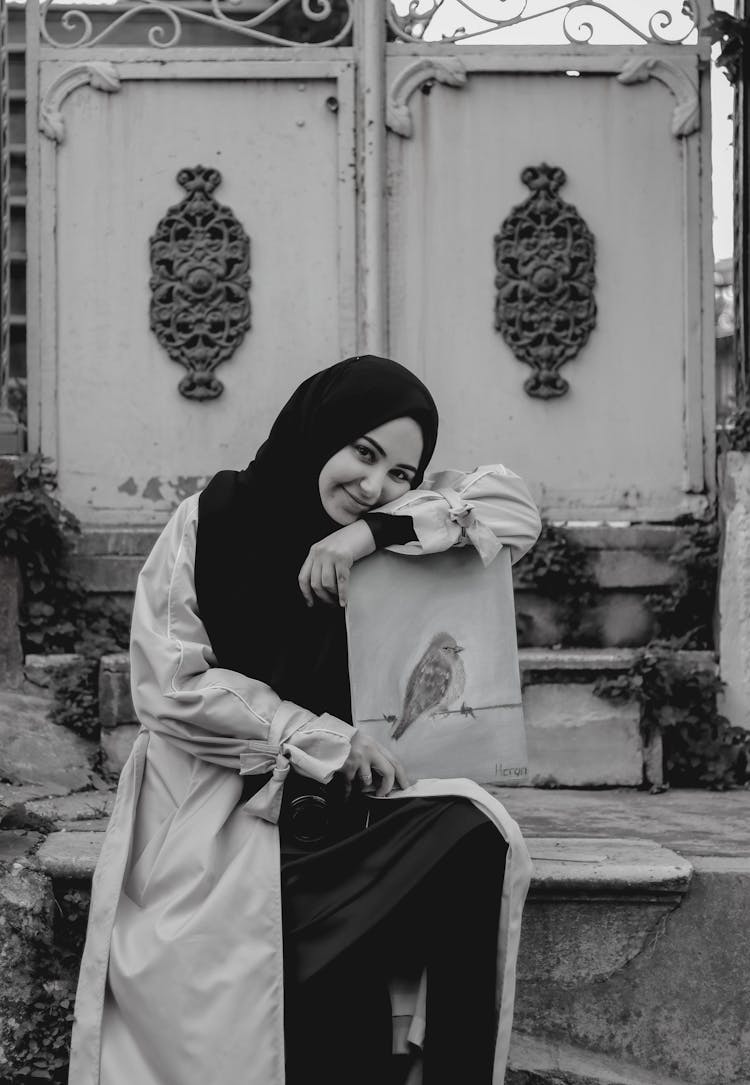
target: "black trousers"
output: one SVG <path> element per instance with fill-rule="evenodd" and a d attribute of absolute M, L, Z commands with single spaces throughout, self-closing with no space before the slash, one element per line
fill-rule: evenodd
<path fill-rule="evenodd" d="M 507 845 L 493 825 L 469 801 L 458 799 L 416 799 L 373 803 L 373 821 L 367 831 L 313 855 L 302 855 L 293 849 L 282 849 L 282 905 L 284 918 L 286 1085 L 397 1085 L 409 1071 L 408 1059 L 393 1057 L 389 977 L 406 965 L 413 971 L 427 970 L 427 1025 L 423 1056 L 423 1085 L 491 1085 L 496 1025 L 496 951 L 501 889 Z"/>

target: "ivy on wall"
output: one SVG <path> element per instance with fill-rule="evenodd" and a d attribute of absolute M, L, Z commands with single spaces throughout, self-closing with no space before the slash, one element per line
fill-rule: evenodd
<path fill-rule="evenodd" d="M 647 743 L 657 731 L 662 737 L 665 779 L 671 786 L 723 788 L 745 784 L 750 778 L 750 732 L 732 726 L 716 709 L 716 698 L 722 686 L 717 674 L 698 669 L 686 669 L 676 652 L 688 649 L 710 649 L 713 644 L 713 619 L 717 584 L 719 533 L 715 521 L 699 522 L 686 519 L 668 559 L 679 571 L 675 583 L 662 592 L 650 593 L 645 600 L 657 620 L 657 637 L 639 651 L 627 673 L 598 680 L 594 692 L 615 701 L 635 701 L 640 705 L 642 733 Z M 595 602 L 597 585 L 588 552 L 561 527 L 545 523 L 537 545 L 517 566 L 517 585 L 561 603 L 566 627 L 563 644 L 580 644 L 581 615 Z"/>
<path fill-rule="evenodd" d="M 15 470 L 17 491 L 0 497 L 0 554 L 17 558 L 22 586 L 20 633 L 24 653 L 75 653 L 83 657 L 82 662 L 61 674 L 57 680 L 52 718 L 86 737 L 94 737 L 98 732 L 97 666 L 101 655 L 122 649 L 129 640 L 129 615 L 122 606 L 111 600 L 92 600 L 81 580 L 70 571 L 70 559 L 80 527 L 75 517 L 62 506 L 57 495 L 57 481 L 47 459 L 37 453 L 19 457 Z"/>
<path fill-rule="evenodd" d="M 17 1018 L 4 1017 L 0 1024 L 0 1085 L 18 1085 L 22 1082 L 63 1085 L 67 1083 L 77 978 L 85 936 L 90 898 L 89 890 L 73 881 L 56 886 L 55 919 L 52 937 L 47 941 L 38 941 L 34 947 L 35 966 L 25 994 L 25 1012 Z"/>
<path fill-rule="evenodd" d="M 527 589 L 557 602 L 560 622 L 564 630 L 562 644 L 568 646 L 579 645 L 586 640 L 582 624 L 583 616 L 593 607 L 597 585 L 591 562 L 587 550 L 562 527 L 545 521 L 536 544 L 516 565 L 514 579 L 518 588 Z M 524 617 L 522 610 L 518 616 L 522 622 Z"/>
<path fill-rule="evenodd" d="M 750 779 L 750 732 L 734 726 L 717 711 L 716 699 L 722 687 L 721 679 L 714 672 L 688 667 L 674 652 L 682 641 L 656 641 L 639 651 L 628 671 L 616 676 L 599 679 L 594 688 L 595 694 L 617 702 L 636 702 L 640 705 L 641 730 L 645 742 L 649 743 L 658 732 L 662 738 L 665 780 L 668 785 L 680 787 L 707 787 L 718 791 L 744 784 Z"/>

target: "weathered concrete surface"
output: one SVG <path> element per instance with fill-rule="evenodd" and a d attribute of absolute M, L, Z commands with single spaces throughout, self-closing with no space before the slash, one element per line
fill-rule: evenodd
<path fill-rule="evenodd" d="M 622 1060 L 594 1054 L 570 1045 L 538 1040 L 514 1032 L 512 1039 L 505 1085 L 688 1085 L 685 1081 L 628 1063 Z"/>
<path fill-rule="evenodd" d="M 64 794 L 90 786 L 92 778 L 91 762 L 98 748 L 96 743 L 83 739 L 68 729 L 51 723 L 48 717 L 49 700 L 45 697 L 2 690 L 0 694 L 0 777 L 13 783 L 29 783 L 43 786 L 49 794 Z"/>
<path fill-rule="evenodd" d="M 529 761 L 529 784 L 536 786 L 554 784 L 570 787 L 639 785 L 642 779 L 643 765 L 643 749 L 639 725 L 640 711 L 636 703 L 614 703 L 593 695 L 593 684 L 548 683 L 524 686 L 523 703 Z"/>
<path fill-rule="evenodd" d="M 529 852 L 534 864 L 532 891 L 535 896 L 547 899 L 564 899 L 571 893 L 576 900 L 582 892 L 587 899 L 652 901 L 678 903 L 689 886 L 693 869 L 689 860 L 650 840 L 582 836 L 578 837 L 530 837 L 527 841 Z"/>
<path fill-rule="evenodd" d="M 9 808 L 18 804 L 24 804 L 28 801 L 48 797 L 49 793 L 48 789 L 40 785 L 30 784 L 22 784 L 0 783 L 0 817 Z"/>
<path fill-rule="evenodd" d="M 645 601 L 646 596 L 637 590 L 623 590 L 616 589 L 598 592 L 592 606 L 580 615 L 579 638 L 585 643 L 617 647 L 643 645 L 651 639 L 655 630 L 655 619 Z M 569 619 L 563 606 L 555 600 L 521 587 L 515 590 L 515 603 L 519 644 L 523 646 L 550 646 L 560 643 L 569 635 Z"/>
<path fill-rule="evenodd" d="M 111 814 L 114 803 L 114 792 L 109 790 L 89 790 L 55 798 L 33 799 L 25 803 L 25 808 L 33 813 L 57 823 L 71 824 L 91 821 L 95 819 L 106 819 Z"/>
<path fill-rule="evenodd" d="M 50 834 L 38 850 L 34 858 L 36 867 L 51 878 L 69 878 L 79 880 L 87 880 L 91 878 L 101 850 L 103 835 L 99 830 L 67 832 L 59 831 Z"/>
<path fill-rule="evenodd" d="M 16 559 L 0 555 L 0 687 L 17 689 L 23 684 L 23 657 L 19 632 L 18 617 L 20 598 L 20 583 Z"/>
<path fill-rule="evenodd" d="M 750 1079 L 750 975 L 747 968 L 747 902 L 750 889 L 750 859 L 695 859 L 695 875 L 683 904 L 660 915 L 652 904 L 644 906 L 644 922 L 627 944 L 623 937 L 629 923 L 635 927 L 635 917 L 623 921 L 621 906 L 607 908 L 588 904 L 546 904 L 531 900 L 527 907 L 519 970 L 515 1023 L 518 1032 L 579 1047 L 633 1063 L 699 1085 L 745 1085 Z M 620 938 L 632 954 L 613 967 L 611 947 Z M 586 961 L 574 970 L 573 961 Z"/>
<path fill-rule="evenodd" d="M 729 452 L 720 458 L 720 493 L 723 528 L 723 548 L 718 596 L 719 624 L 719 651 L 721 662 L 721 676 L 725 686 L 720 702 L 723 711 L 733 724 L 750 729 L 750 453 Z"/>
<path fill-rule="evenodd" d="M 750 790 L 722 794 L 688 791 L 651 795 L 630 790 L 597 791 L 493 789 L 524 828 L 536 870 L 524 920 L 517 1003 L 515 1053 L 520 1042 L 536 1051 L 534 1058 L 514 1059 L 508 1085 L 745 1085 L 750 1081 L 750 977 L 746 965 L 746 905 L 750 883 Z M 85 879 L 91 876 L 102 843 L 100 826 L 83 822 L 48 837 L 34 860 L 51 877 Z M 692 859 L 687 863 L 667 848 L 677 842 Z M 658 835 L 666 849 L 642 838 Z M 549 1051 L 557 1052 L 558 1065 L 550 1067 Z M 546 1064 L 538 1052 L 548 1050 Z"/>
<path fill-rule="evenodd" d="M 53 695 L 55 681 L 62 675 L 69 673 L 71 669 L 80 666 L 84 663 L 84 656 L 72 653 L 60 653 L 58 654 L 29 654 L 25 657 L 24 666 L 24 674 L 27 682 L 41 694 L 43 690 Z"/>
<path fill-rule="evenodd" d="M 584 648 L 560 648 L 539 647 L 519 649 L 519 666 L 524 679 L 531 680 L 526 676 L 548 672 L 562 672 L 570 674 L 572 680 L 587 680 L 589 676 L 621 673 L 629 668 L 638 657 L 639 649 L 630 647 Z M 678 650 L 673 653 L 676 662 L 687 671 L 700 670 L 709 673 L 715 673 L 717 668 L 714 653 L 706 650 Z"/>
<path fill-rule="evenodd" d="M 610 837 L 653 840 L 689 858 L 696 856 L 750 857 L 750 790 L 741 789 L 725 792 L 685 789 L 677 789 L 655 795 L 639 791 L 619 789 L 596 791 L 491 787 L 487 789 L 500 800 L 528 837 Z"/>
<path fill-rule="evenodd" d="M 672 1085 L 746 1085 L 750 1080 L 750 973 L 747 968 L 747 903 L 750 890 L 750 790 L 729 792 L 675 791 L 656 796 L 632 791 L 587 792 L 492 788 L 521 826 L 533 852 L 537 847 L 536 835 L 553 834 L 573 842 L 577 836 L 652 837 L 690 858 L 694 871 L 689 890 L 677 907 L 623 897 L 618 901 L 564 899 L 551 903 L 532 893 L 525 914 L 515 1023 L 518 1031 L 543 1044 L 567 1044 L 625 1067 L 642 1067 L 643 1078 L 622 1076 L 625 1084 L 666 1080 Z M 590 1085 L 585 1075 L 557 1076 L 551 1071 L 537 1077 L 517 1078 L 517 1085 Z M 611 1079 L 590 1077 L 598 1085 Z"/>

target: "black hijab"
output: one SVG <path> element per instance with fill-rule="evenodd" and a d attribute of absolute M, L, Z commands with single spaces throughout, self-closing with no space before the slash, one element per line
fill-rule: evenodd
<path fill-rule="evenodd" d="M 437 441 L 438 413 L 430 392 L 414 374 L 393 360 L 367 355 L 341 362 L 305 380 L 286 403 L 255 458 L 243 472 L 222 471 L 214 477 L 200 496 L 195 577 L 198 609 L 220 667 L 234 670 L 267 683 L 281 696 L 317 713 L 327 712 L 352 721 L 344 609 L 317 601 L 308 609 L 298 586 L 298 574 L 312 544 L 341 527 L 325 513 L 318 491 L 319 472 L 332 455 L 368 431 L 404 415 L 420 424 L 424 446 L 412 487 L 420 483 Z"/>

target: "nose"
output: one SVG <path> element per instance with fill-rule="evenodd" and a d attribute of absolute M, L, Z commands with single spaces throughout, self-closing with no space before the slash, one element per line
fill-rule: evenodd
<path fill-rule="evenodd" d="M 379 498 L 382 492 L 385 481 L 386 473 L 385 469 L 381 469 L 377 465 L 373 465 L 370 469 L 364 472 L 359 483 L 362 494 L 370 502 L 375 503 Z"/>

